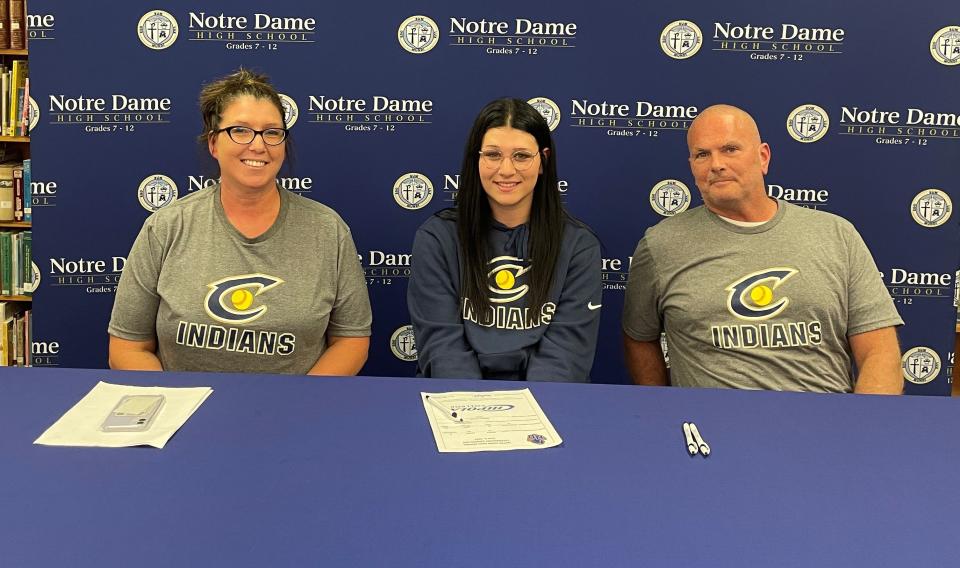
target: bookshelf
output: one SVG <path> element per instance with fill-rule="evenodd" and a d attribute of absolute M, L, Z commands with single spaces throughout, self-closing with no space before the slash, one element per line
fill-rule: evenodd
<path fill-rule="evenodd" d="M 0 284 L 0 366 L 30 366 L 32 362 L 32 297 L 29 290 L 32 273 L 31 255 L 32 241 L 32 218 L 30 214 L 30 137 L 16 131 L 11 132 L 0 130 L 0 214 Z M 10 42 L 25 47 L 27 32 L 23 3 L 16 0 L 0 0 L 8 9 L 2 10 L 7 32 L 0 37 L 0 64 L 4 71 L 12 73 L 1 81 L 8 89 L 0 98 L 7 106 L 1 109 L 4 125 L 26 123 L 21 118 L 25 113 L 19 109 L 11 113 L 10 104 L 15 109 L 29 106 L 29 86 L 19 82 L 20 90 L 13 79 L 19 75 L 11 71 L 16 68 L 20 76 L 29 76 L 28 49 L 9 49 Z M 13 220 L 7 220 L 11 215 L 8 201 L 13 198 Z M 9 176 L 13 169 L 17 170 L 13 182 Z M 15 18 L 19 18 L 19 26 L 13 23 Z M 19 122 L 13 124 L 14 116 Z M 12 193 L 9 187 L 12 182 Z"/>

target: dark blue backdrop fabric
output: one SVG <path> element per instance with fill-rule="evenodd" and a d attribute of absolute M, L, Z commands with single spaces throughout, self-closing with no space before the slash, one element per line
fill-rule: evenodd
<path fill-rule="evenodd" d="M 243 66 L 266 72 L 290 101 L 297 160 L 281 173 L 283 185 L 337 209 L 353 230 L 367 276 L 375 316 L 368 375 L 412 376 L 415 353 L 405 301 L 411 240 L 416 227 L 432 213 L 453 203 L 465 136 L 478 109 L 494 97 L 513 96 L 531 100 L 555 125 L 554 136 L 564 201 L 571 212 L 595 229 L 603 244 L 605 292 L 594 380 L 625 383 L 619 323 L 630 256 L 645 228 L 684 207 L 701 204 L 687 164 L 685 130 L 700 110 L 719 101 L 742 106 L 754 115 L 774 155 L 767 181 L 771 195 L 841 215 L 854 222 L 869 246 L 906 324 L 900 332 L 909 393 L 948 394 L 953 357 L 956 275 L 960 236 L 952 202 L 960 196 L 960 129 L 956 93 L 960 84 L 960 18 L 950 3 L 924 1 L 895 6 L 856 2 L 625 4 L 587 4 L 565 0 L 542 5 L 436 1 L 340 3 L 234 1 L 230 2 L 157 2 L 150 11 L 132 2 L 31 3 L 30 61 L 33 72 L 34 260 L 41 279 L 35 295 L 35 364 L 101 368 L 106 365 L 107 323 L 117 281 L 134 235 L 150 212 L 215 180 L 215 164 L 194 143 L 201 129 L 196 100 L 202 83 Z"/>

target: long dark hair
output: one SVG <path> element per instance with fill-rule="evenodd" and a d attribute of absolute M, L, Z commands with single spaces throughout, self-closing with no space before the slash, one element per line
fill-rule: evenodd
<path fill-rule="evenodd" d="M 484 135 L 489 129 L 506 126 L 529 133 L 537 141 L 543 172 L 539 176 L 533 192 L 529 226 L 529 256 L 533 269 L 530 273 L 528 301 L 528 322 L 539 317 L 539 307 L 549 299 L 566 216 L 560 200 L 556 165 L 557 153 L 547 122 L 539 112 L 526 102 L 519 99 L 503 98 L 488 103 L 480 112 L 474 122 L 465 147 L 457 198 L 457 227 L 462 264 L 461 281 L 461 295 L 469 301 L 480 323 L 490 323 L 490 303 L 487 290 L 488 282 L 486 265 L 490 256 L 488 235 L 492 222 L 491 208 L 479 176 L 479 155 Z M 549 148 L 549 156 L 542 151 Z"/>

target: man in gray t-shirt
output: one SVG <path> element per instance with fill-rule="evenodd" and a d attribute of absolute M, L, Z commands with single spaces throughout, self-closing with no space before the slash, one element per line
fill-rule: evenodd
<path fill-rule="evenodd" d="M 895 326 L 903 324 L 860 235 L 848 221 L 830 214 L 806 209 L 767 197 L 763 178 L 770 161 L 770 147 L 761 141 L 755 121 L 744 111 L 722 104 L 703 110 L 688 131 L 691 169 L 705 205 L 665 220 L 648 230 L 633 256 L 623 320 L 627 366 L 636 384 L 869 393 L 901 393 L 903 382 Z M 661 330 L 666 332 L 671 364 L 669 381 L 659 341 Z M 851 362 L 860 370 L 856 381 L 851 374 Z"/>

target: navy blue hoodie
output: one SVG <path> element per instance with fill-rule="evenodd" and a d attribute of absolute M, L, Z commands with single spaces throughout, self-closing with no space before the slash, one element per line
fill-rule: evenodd
<path fill-rule="evenodd" d="M 526 303 L 528 275 L 536 268 L 527 260 L 529 227 L 525 224 L 511 229 L 494 221 L 488 237 L 493 258 L 488 261 L 488 293 L 491 301 L 492 323 L 481 325 L 471 304 L 460 295 L 460 263 L 455 210 L 444 210 L 429 218 L 417 231 L 413 245 L 411 271 L 407 297 L 418 353 L 418 376 L 431 377 L 586 382 L 593 362 L 599 324 L 602 287 L 600 244 L 589 229 L 568 220 L 565 227 L 550 295 L 542 306 L 532 307 Z M 535 311 L 533 321 L 527 322 L 527 309 Z"/>

